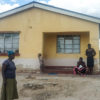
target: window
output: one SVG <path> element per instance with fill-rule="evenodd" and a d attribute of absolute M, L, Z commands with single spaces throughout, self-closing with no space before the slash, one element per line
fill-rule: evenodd
<path fill-rule="evenodd" d="M 15 52 L 16 53 L 20 52 L 19 51 L 19 33 L 0 33 L 0 53 L 6 53 L 11 50 Z"/>
<path fill-rule="evenodd" d="M 65 36 L 59 35 L 57 38 L 57 52 L 60 53 L 80 53 L 80 36 L 74 35 L 76 36 L 68 35 L 63 35 Z"/>

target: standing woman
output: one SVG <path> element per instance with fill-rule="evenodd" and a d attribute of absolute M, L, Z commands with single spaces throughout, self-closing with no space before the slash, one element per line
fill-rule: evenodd
<path fill-rule="evenodd" d="M 14 62 L 12 61 L 15 57 L 15 53 L 13 51 L 9 51 L 8 54 L 8 59 L 3 62 L 2 69 L 2 73 L 3 81 L 1 93 L 1 100 L 11 100 L 18 99 L 17 85 L 16 76 L 16 67 Z"/>
<path fill-rule="evenodd" d="M 94 57 L 96 54 L 95 50 L 92 48 L 91 49 L 91 44 L 88 44 L 88 49 L 86 51 L 87 60 L 87 64 L 89 72 L 89 74 L 92 74 L 93 73 L 94 61 Z"/>

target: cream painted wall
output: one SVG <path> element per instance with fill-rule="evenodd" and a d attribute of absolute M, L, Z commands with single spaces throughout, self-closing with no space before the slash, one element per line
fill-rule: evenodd
<path fill-rule="evenodd" d="M 84 52 L 86 48 L 87 43 L 90 42 L 95 49 L 97 54 L 95 58 L 98 59 L 99 59 L 99 41 L 98 37 L 99 33 L 99 25 L 95 23 L 80 19 L 72 17 L 59 14 L 51 12 L 36 8 L 32 8 L 32 9 L 27 10 L 13 15 L 2 19 L 0 19 L 0 31 L 20 31 L 20 40 L 19 45 L 20 57 L 18 58 L 23 58 L 28 59 L 32 58 L 37 59 L 37 54 L 39 53 L 43 53 L 43 51 L 45 51 L 43 47 L 44 47 L 44 45 L 43 43 L 45 42 L 43 36 L 44 38 L 44 33 L 52 34 L 56 32 L 62 32 L 61 34 L 64 32 L 80 32 L 82 38 L 81 41 L 83 45 L 81 45 L 81 54 L 82 56 L 86 57 L 84 56 Z M 53 52 L 52 53 L 50 56 L 50 51 L 48 51 L 48 57 L 53 58 L 62 58 L 66 56 L 65 54 L 60 55 Z M 74 57 L 77 58 L 81 55 L 80 54 L 79 55 L 75 54 L 74 56 L 72 55 L 70 55 L 70 58 Z M 82 34 L 85 32 L 89 32 L 89 34 Z M 55 50 L 55 46 L 53 46 L 53 50 Z M 55 41 L 54 37 L 53 38 Z M 88 37 L 89 39 L 86 38 Z M 83 48 L 85 49 L 82 49 Z M 2 59 L 2 56 L 1 57 Z"/>

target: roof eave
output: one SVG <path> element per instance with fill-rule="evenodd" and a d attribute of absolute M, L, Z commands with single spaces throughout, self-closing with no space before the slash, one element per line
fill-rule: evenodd
<path fill-rule="evenodd" d="M 31 4 L 20 7 L 10 10 L 0 14 L 0 19 L 10 15 L 12 15 L 25 10 L 32 8 L 34 5 L 34 3 L 31 3 Z"/>
<path fill-rule="evenodd" d="M 16 14 L 17 13 L 31 8 L 34 7 L 46 10 L 61 14 L 69 16 L 78 18 L 89 21 L 96 23 L 100 23 L 100 18 L 97 18 L 93 17 L 78 13 L 72 11 L 66 10 L 59 8 L 51 6 L 44 4 L 42 4 L 37 2 L 33 2 L 31 3 L 30 3 L 26 5 L 16 8 L 6 12 L 0 14 L 0 19 L 5 17 L 8 16 L 13 15 L 11 14 Z"/>
<path fill-rule="evenodd" d="M 58 13 L 69 16 L 78 18 L 89 21 L 97 23 L 100 23 L 100 19 L 98 18 L 91 17 L 83 14 L 79 14 L 75 12 L 62 9 L 54 7 L 52 7 L 42 4 L 44 5 L 42 5 L 38 3 L 34 3 L 34 7 L 35 7 L 46 10 Z"/>

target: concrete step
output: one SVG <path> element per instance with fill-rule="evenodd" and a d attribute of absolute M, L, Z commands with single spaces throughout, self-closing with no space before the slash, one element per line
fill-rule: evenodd
<path fill-rule="evenodd" d="M 44 73 L 50 73 L 63 74 L 73 74 L 73 67 L 71 66 L 45 66 L 44 71 Z"/>

